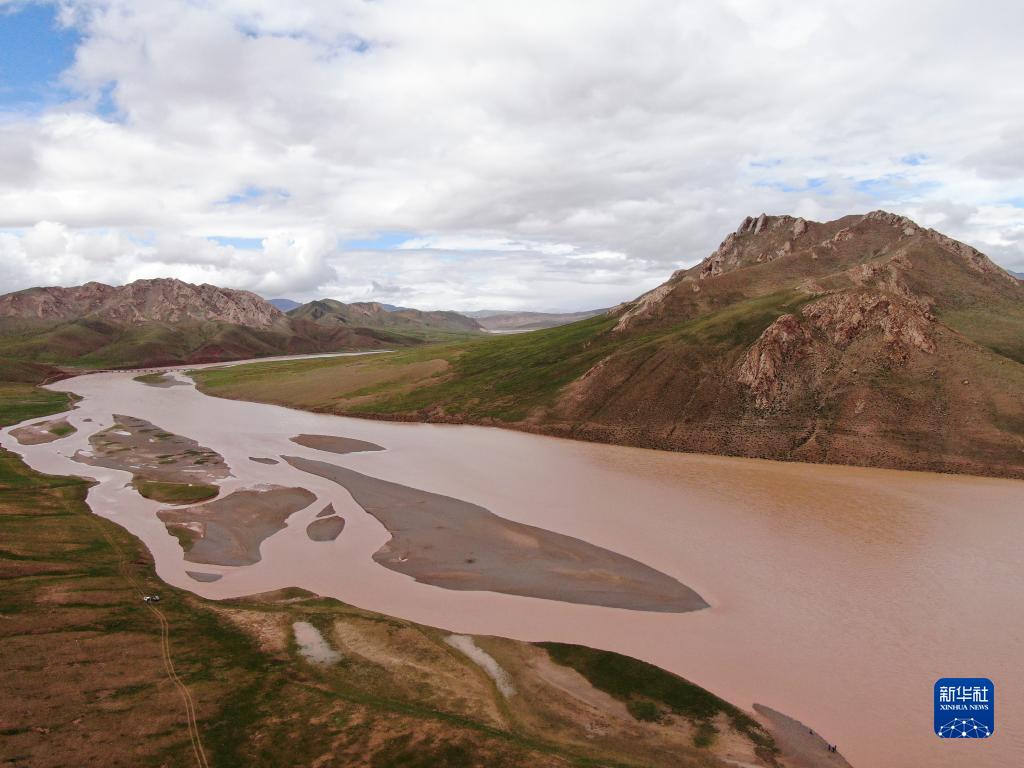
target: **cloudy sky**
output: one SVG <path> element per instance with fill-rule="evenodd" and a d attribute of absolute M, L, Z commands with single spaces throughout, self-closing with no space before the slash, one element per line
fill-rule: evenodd
<path fill-rule="evenodd" d="M 615 304 L 662 282 L 672 270 L 704 258 L 745 215 L 767 211 L 823 219 L 881 208 L 904 213 L 977 246 L 1005 266 L 1024 271 L 1024 4 L 1016 0 L 878 0 L 794 2 L 763 0 L 523 0 L 289 0 L 71 0 L 54 4 L 0 0 L 0 289 L 165 276 L 254 290 L 269 297 L 375 300 L 425 308 L 580 309 Z"/>

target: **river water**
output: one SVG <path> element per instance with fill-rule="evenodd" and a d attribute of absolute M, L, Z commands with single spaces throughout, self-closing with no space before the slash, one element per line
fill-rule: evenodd
<path fill-rule="evenodd" d="M 481 427 L 388 423 L 313 414 L 273 406 L 211 398 L 188 386 L 157 388 L 132 381 L 133 372 L 108 372 L 72 378 L 50 386 L 84 398 L 66 418 L 80 431 L 53 443 L 22 447 L 3 430 L 0 441 L 40 471 L 95 477 L 99 482 L 88 494 L 90 508 L 139 536 L 152 552 L 163 580 L 212 599 L 232 597 L 294 585 L 372 610 L 463 633 L 579 643 L 632 655 L 673 671 L 746 708 L 760 702 L 809 724 L 859 768 L 943 766 L 1006 767 L 1024 764 L 1024 482 L 1018 481 L 714 457 L 584 443 Z M 638 559 L 695 589 L 712 607 L 686 614 L 645 613 L 484 592 L 453 591 L 422 584 L 374 563 L 371 556 L 390 535 L 339 486 L 281 463 L 267 466 L 248 457 L 302 456 L 336 463 L 379 478 L 470 501 L 507 518 L 566 534 Z M 155 513 L 162 507 L 127 488 L 128 473 L 73 462 L 75 449 L 88 449 L 88 434 L 111 425 L 114 412 L 142 418 L 222 453 L 231 470 L 221 494 L 262 483 L 306 487 L 319 499 L 289 519 L 287 528 L 263 542 L 261 562 L 242 568 L 191 565 Z M 987 676 L 996 684 L 996 731 L 989 740 L 939 740 L 932 731 L 932 687 L 937 678 Z M 288 439 L 300 433 L 337 435 L 375 442 L 387 451 L 339 456 L 300 447 Z M 329 501 L 347 522 L 334 542 L 310 542 L 304 528 Z M 214 583 L 197 583 L 185 570 L 224 574 Z"/>

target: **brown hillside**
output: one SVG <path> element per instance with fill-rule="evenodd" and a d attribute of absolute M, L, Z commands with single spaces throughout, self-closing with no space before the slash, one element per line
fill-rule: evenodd
<path fill-rule="evenodd" d="M 568 387 L 546 420 L 572 423 L 578 436 L 677 449 L 804 460 L 1017 475 L 1024 471 L 1024 285 L 974 249 L 900 216 L 879 211 L 822 224 L 784 216 L 749 218 L 697 267 L 675 273 L 667 283 L 614 312 L 619 320 L 611 334 L 633 339 L 656 334 L 653 341 L 615 348 Z M 672 334 L 673 327 L 698 320 L 721 327 L 698 344 L 691 333 Z M 774 306 L 781 310 L 763 329 L 748 321 Z"/>
<path fill-rule="evenodd" d="M 157 321 L 171 323 L 191 321 L 217 321 L 260 328 L 284 323 L 284 314 L 268 302 L 251 292 L 221 288 L 208 284 L 196 285 L 169 278 L 136 281 L 116 287 L 94 282 L 70 288 L 54 287 L 33 288 L 0 296 L 0 316 L 51 321 L 57 320 L 94 319 L 120 324 Z"/>

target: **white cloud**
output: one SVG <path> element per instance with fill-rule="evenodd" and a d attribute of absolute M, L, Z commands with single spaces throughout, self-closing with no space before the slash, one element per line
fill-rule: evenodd
<path fill-rule="evenodd" d="M 431 306 L 585 307 L 624 300 L 706 255 L 743 216 L 765 211 L 827 218 L 884 207 L 918 217 L 987 251 L 1007 266 L 1024 267 L 1024 128 L 1024 49 L 1017 43 L 1024 7 L 1016 2 L 933 0 L 796 3 L 759 0 L 517 3 L 396 0 L 368 3 L 355 0 L 221 0 L 138 3 L 121 0 L 66 0 L 63 18 L 83 33 L 75 64 L 63 77 L 82 99 L 34 116 L 0 114 L 0 289 L 167 274 L 302 298 L 323 294 Z M 336 243 L 382 232 L 408 232 L 403 251 L 345 251 Z M 256 239 L 262 246 L 249 250 L 209 242 L 212 236 Z"/>

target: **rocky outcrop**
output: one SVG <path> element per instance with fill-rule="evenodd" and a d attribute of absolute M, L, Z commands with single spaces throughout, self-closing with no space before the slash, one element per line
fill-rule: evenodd
<path fill-rule="evenodd" d="M 748 350 L 738 366 L 737 381 L 748 388 L 758 408 L 764 410 L 774 408 L 788 394 L 801 386 L 804 380 L 814 379 L 823 372 L 808 364 L 807 358 L 817 356 L 822 362 L 817 368 L 824 369 L 826 360 L 832 359 L 867 333 L 880 332 L 884 346 L 880 350 L 891 365 L 903 365 L 914 350 L 927 354 L 935 353 L 934 317 L 917 303 L 882 294 L 837 292 L 826 296 L 804 307 L 799 315 L 787 314 L 780 317 L 768 327 Z"/>
<path fill-rule="evenodd" d="M 57 321 L 87 318 L 103 320 L 122 325 L 146 322 L 178 323 L 192 321 L 216 321 L 260 328 L 268 327 L 284 320 L 284 315 L 267 301 L 252 292 L 222 288 L 208 284 L 196 285 L 173 279 L 162 278 L 149 280 L 140 280 L 118 287 L 95 282 L 68 288 L 52 287 L 34 288 L 0 296 L 0 316 L 49 321 Z"/>
<path fill-rule="evenodd" d="M 667 282 L 638 298 L 633 304 L 628 307 L 620 317 L 612 332 L 622 332 L 628 330 L 642 321 L 651 318 L 657 314 L 661 303 L 672 291 L 675 287 L 671 282 Z"/>
<path fill-rule="evenodd" d="M 844 349 L 862 334 L 873 328 L 881 329 L 887 350 L 893 362 L 903 362 L 913 348 L 929 354 L 935 351 L 933 330 L 934 318 L 915 303 L 880 294 L 862 293 L 837 293 L 822 298 L 805 307 L 801 313 L 809 322 L 813 329 L 823 334 L 830 344 L 839 349 Z"/>
<path fill-rule="evenodd" d="M 714 252 L 704 259 L 699 266 L 697 278 L 703 280 L 755 263 L 768 262 L 790 253 L 793 248 L 793 241 L 803 235 L 808 229 L 808 221 L 790 216 L 770 216 L 763 213 L 756 217 L 746 217 L 735 231 L 729 234 Z M 769 233 L 772 237 L 765 239 Z"/>
<path fill-rule="evenodd" d="M 770 408 L 784 393 L 787 388 L 787 374 L 796 362 L 807 355 L 813 343 L 811 333 L 795 315 L 787 314 L 780 317 L 767 328 L 749 350 L 739 365 L 737 380 L 748 387 L 758 407 L 764 409 Z"/>

